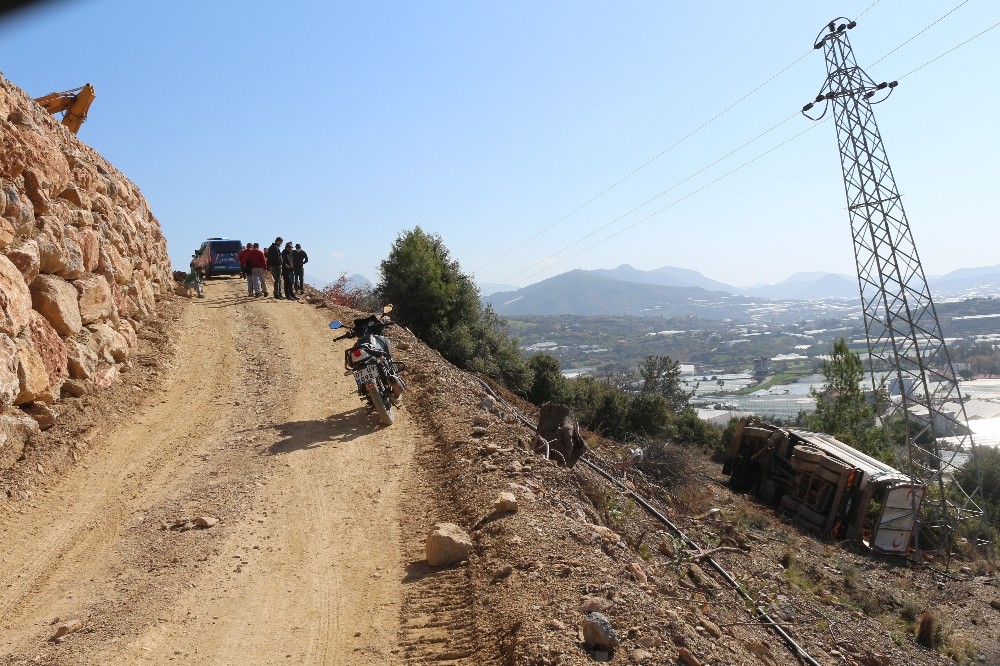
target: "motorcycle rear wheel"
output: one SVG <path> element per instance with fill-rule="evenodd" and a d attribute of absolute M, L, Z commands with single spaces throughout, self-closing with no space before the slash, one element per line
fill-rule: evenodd
<path fill-rule="evenodd" d="M 367 387 L 367 391 L 370 403 L 374 408 L 380 419 L 386 425 L 390 425 L 394 424 L 395 412 L 394 406 L 386 399 L 382 395 L 377 385 L 373 384 Z"/>

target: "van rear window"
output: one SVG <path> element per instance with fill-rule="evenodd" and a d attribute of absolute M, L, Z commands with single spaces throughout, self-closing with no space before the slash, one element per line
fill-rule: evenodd
<path fill-rule="evenodd" d="M 239 240 L 227 240 L 225 241 L 215 241 L 211 242 L 211 249 L 213 253 L 230 253 L 234 252 L 236 253 L 240 252 L 243 247 Z"/>

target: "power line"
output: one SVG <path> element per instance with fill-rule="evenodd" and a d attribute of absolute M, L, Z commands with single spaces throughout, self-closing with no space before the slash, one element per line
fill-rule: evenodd
<path fill-rule="evenodd" d="M 558 255 L 593 236 L 616 223 L 640 209 L 646 206 L 712 167 L 786 123 L 799 115 L 798 111 L 773 126 L 679 181 L 642 203 L 636 206 L 602 226 L 555 252 L 552 256 Z M 505 278 L 504 282 L 512 281 L 516 277 L 544 263 L 543 259 Z"/>
<path fill-rule="evenodd" d="M 874 0 L 869 6 L 856 17 L 855 16 L 855 21 L 859 19 L 871 9 L 880 1 L 878 0 Z"/>
<path fill-rule="evenodd" d="M 663 207 L 625 227 L 607 236 L 574 254 L 564 258 L 548 266 L 544 269 L 526 277 L 526 280 L 549 271 L 553 267 L 578 256 L 660 214 L 717 183 L 725 179 L 769 154 L 777 150 L 826 122 L 823 120 L 778 144 L 691 192 Z"/>
<path fill-rule="evenodd" d="M 873 67 L 906 45 L 941 21 L 945 18 L 950 15 L 969 2 L 969 0 L 964 0 L 949 11 L 919 31 L 874 62 L 869 67 Z"/>
<path fill-rule="evenodd" d="M 949 54 L 974 40 L 992 30 L 1000 26 L 1000 22 L 998 22 L 989 27 L 977 34 L 937 56 L 898 78 L 900 80 L 914 73 Z"/>
<path fill-rule="evenodd" d="M 782 121 L 718 159 L 688 176 L 674 185 L 641 204 L 631 209 L 608 223 L 580 238 L 559 250 L 548 257 L 537 262 L 507 277 L 503 282 L 513 281 L 513 279 L 538 266 L 545 263 L 550 257 L 558 255 L 575 246 L 593 236 L 597 233 L 607 228 L 655 200 L 714 165 L 733 154 L 742 148 L 768 133 L 791 119 L 789 117 Z M 544 269 L 531 274 L 521 280 L 525 281 L 549 271 L 555 266 L 563 263 L 569 259 L 573 258 L 594 247 L 618 235 L 644 221 L 658 214 L 689 197 L 697 193 L 733 173 L 747 166 L 768 153 L 763 153 L 755 158 L 702 187 L 692 192 L 684 197 L 640 220 L 604 238 L 596 243 L 589 246 L 583 250 L 549 265 Z M 902 79 L 958 49 L 999 26 L 1000 22 L 993 25 L 936 57 L 928 61 L 898 78 Z M 935 25 L 968 2 L 970 0 L 964 0 L 960 4 L 955 6 L 948 12 L 929 24 L 893 49 L 875 63 L 880 62 L 910 42 L 924 32 Z M 771 80 L 803 58 L 800 58 L 769 79 L 754 90 L 726 109 L 727 111 Z M 522 247 L 545 231 L 542 231 L 500 256 L 505 256 L 514 250 Z M 784 145 L 790 141 L 801 136 L 804 132 L 799 134 L 771 149 L 772 151 Z M 717 118 L 725 112 L 725 110 L 697 129 L 700 129 Z M 862 14 L 866 12 L 880 0 L 875 0 Z M 611 189 L 609 188 L 593 199 L 592 198 L 588 204 Z M 669 148 L 656 156 L 658 157 L 671 149 Z M 640 169 L 649 164 L 652 160 L 644 165 Z M 574 211 L 574 213 L 578 210 L 584 206 L 581 206 Z M 691 136 L 694 132 L 683 138 Z M 674 146 L 678 145 L 680 141 L 674 144 Z M 550 229 L 552 225 L 545 230 Z"/>
<path fill-rule="evenodd" d="M 606 188 L 596 195 L 554 222 L 517 245 L 488 261 L 472 272 L 475 273 L 518 250 L 603 196 L 672 150 L 747 99 L 776 78 L 803 60 L 813 52 L 812 48 L 747 93 L 665 149 Z"/>

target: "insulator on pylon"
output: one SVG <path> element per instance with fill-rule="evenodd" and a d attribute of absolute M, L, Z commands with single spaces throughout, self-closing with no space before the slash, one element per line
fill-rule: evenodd
<path fill-rule="evenodd" d="M 853 29 L 857 25 L 856 21 L 851 21 L 847 24 L 847 28 L 849 29 Z"/>
<path fill-rule="evenodd" d="M 889 89 L 890 88 L 893 88 L 897 86 L 898 85 L 898 81 L 893 81 L 888 84 Z"/>
<path fill-rule="evenodd" d="M 840 24 L 837 29 L 838 34 L 839 33 L 843 32 L 846 28 L 847 27 L 846 24 Z"/>
<path fill-rule="evenodd" d="M 875 93 L 875 91 L 870 91 L 866 93 L 865 93 L 864 97 L 865 99 L 869 99 L 873 97 Z"/>
<path fill-rule="evenodd" d="M 807 111 L 813 108 L 814 104 L 812 103 L 807 103 L 804 107 L 803 105 L 802 112 L 803 112 Z"/>
<path fill-rule="evenodd" d="M 877 90 L 881 90 L 887 87 L 889 85 L 885 82 L 880 82 L 882 83 L 877 84 L 876 88 Z"/>
<path fill-rule="evenodd" d="M 814 101 L 817 103 L 821 102 L 824 100 L 824 96 L 822 94 L 818 94 Z"/>

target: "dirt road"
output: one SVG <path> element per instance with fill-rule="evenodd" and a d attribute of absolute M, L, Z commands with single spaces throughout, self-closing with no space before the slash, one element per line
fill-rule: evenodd
<path fill-rule="evenodd" d="M 342 367 L 343 342 L 332 344 L 327 322 L 335 312 L 304 303 L 244 298 L 245 282 L 231 279 L 208 282 L 205 298 L 179 309 L 171 366 L 142 378 L 125 373 L 136 400 L 111 410 L 113 418 L 81 423 L 74 445 L 80 448 L 79 462 L 28 500 L 0 510 L 0 566 L 7 580 L 0 579 L 0 663 L 128 664 L 191 663 L 230 664 L 400 664 L 399 628 L 406 563 L 400 516 L 416 511 L 406 492 L 414 449 L 426 438 L 404 408 L 391 428 L 382 428 L 360 401 Z M 220 519 L 211 528 L 177 529 L 174 524 L 198 515 Z M 58 641 L 52 640 L 61 624 L 74 628 L 81 628 Z"/>

